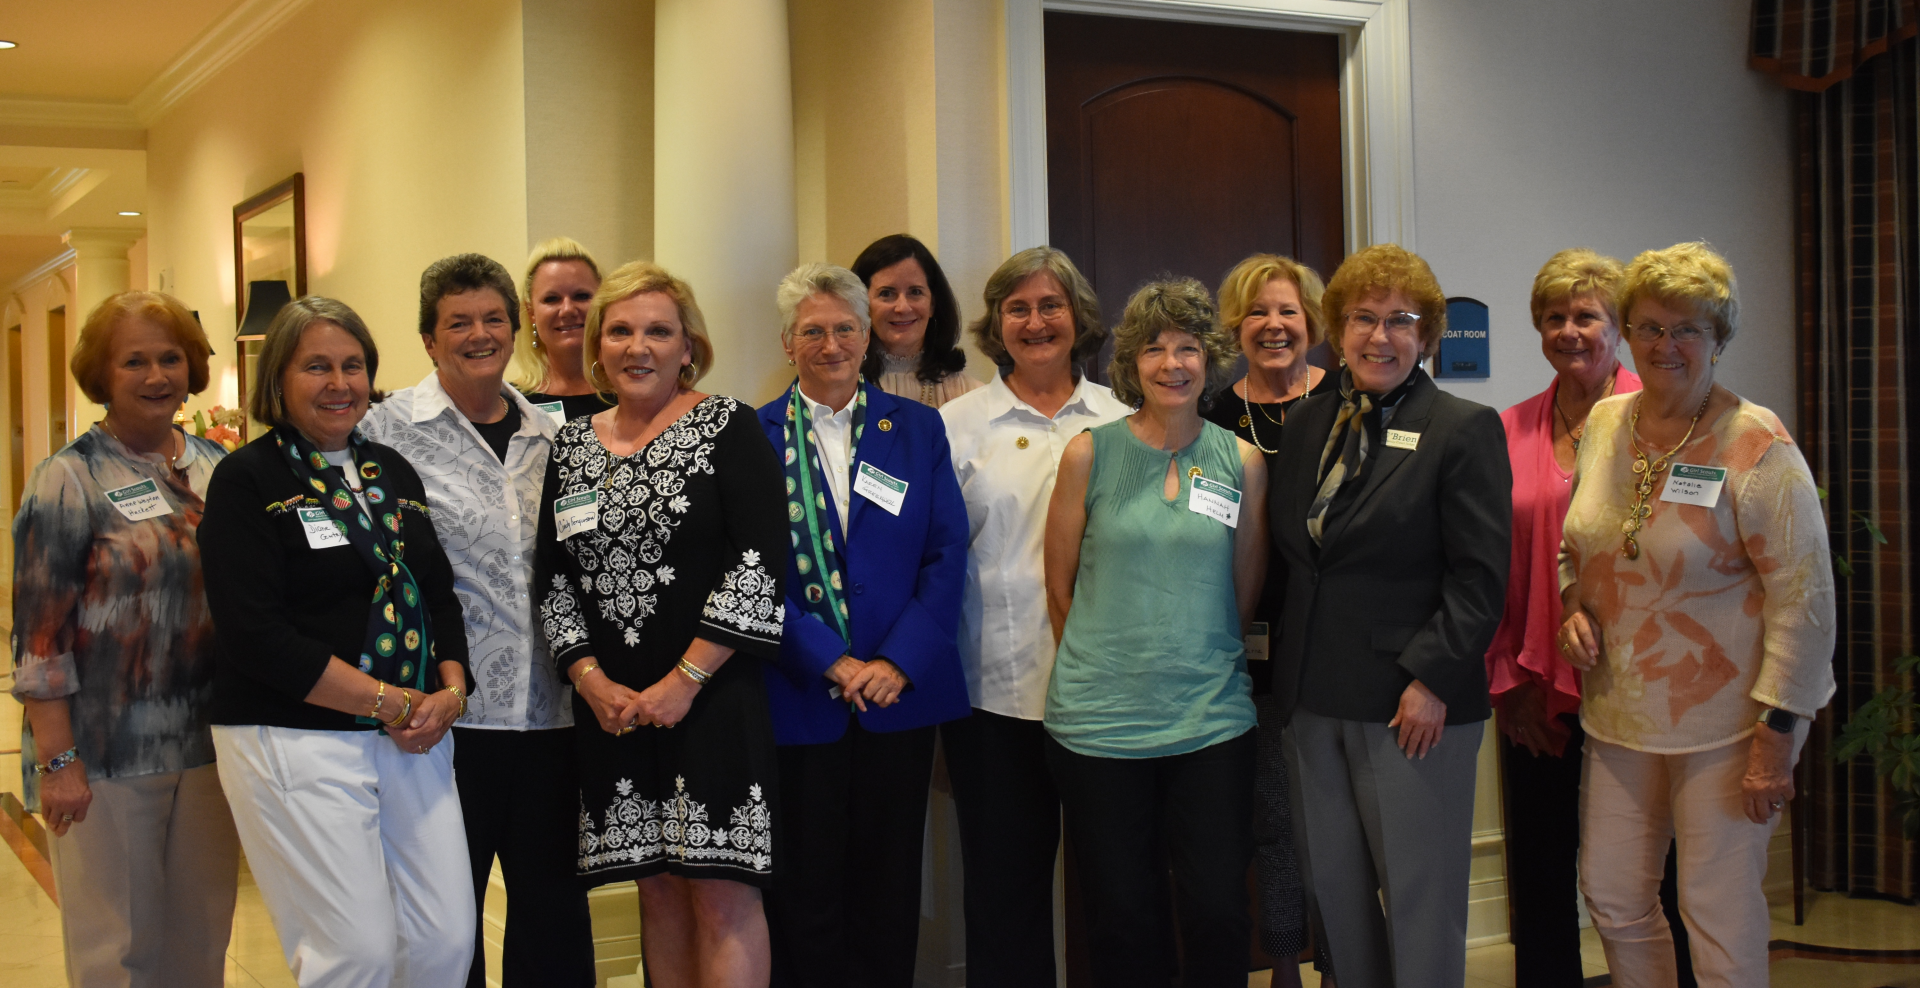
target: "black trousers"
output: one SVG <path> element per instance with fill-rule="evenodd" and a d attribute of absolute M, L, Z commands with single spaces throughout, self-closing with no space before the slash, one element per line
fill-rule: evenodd
<path fill-rule="evenodd" d="M 962 851 L 967 984 L 1011 988 L 1056 988 L 1053 930 L 1053 893 L 1056 858 L 1060 842 L 1060 803 L 1046 760 L 1047 735 L 1042 723 L 1002 715 L 975 708 L 970 717 L 942 724 L 940 728 L 959 822 Z"/>
<path fill-rule="evenodd" d="M 1509 903 L 1516 984 L 1530 988 L 1579 988 L 1584 982 L 1576 901 L 1579 840 L 1579 796 L 1585 735 L 1574 714 L 1561 717 L 1573 734 L 1560 757 L 1538 756 L 1500 735 L 1500 746 L 1505 778 L 1505 833 Z M 1678 913 L 1675 856 L 1670 847 L 1660 893 L 1661 904 L 1672 927 L 1681 988 L 1694 988 L 1686 928 Z"/>
<path fill-rule="evenodd" d="M 1251 958 L 1247 876 L 1253 852 L 1254 782 L 1257 729 L 1185 755 L 1136 759 L 1094 757 L 1072 752 L 1049 737 L 1046 758 L 1060 792 L 1069 841 L 1084 893 L 1093 985 L 1166 987 L 1175 981 L 1164 950 L 1167 891 L 1155 846 L 1165 848 L 1174 879 L 1183 968 L 1179 982 L 1184 988 L 1245 987 Z"/>
<path fill-rule="evenodd" d="M 454 768 L 470 856 L 477 907 L 482 914 L 494 857 L 499 856 L 511 912 L 504 939 L 500 984 L 505 988 L 533 988 L 537 986 L 592 986 L 597 982 L 586 887 L 577 876 L 580 799 L 575 772 L 574 728 L 528 731 L 456 728 Z M 468 988 L 485 988 L 484 920 L 482 916 L 474 943 L 474 958 L 467 981 Z"/>
<path fill-rule="evenodd" d="M 911 988 L 917 953 L 923 848 L 935 736 L 934 726 L 889 733 L 870 733 L 851 716 L 846 734 L 830 744 L 778 746 L 782 849 L 779 870 L 764 899 L 772 946 L 772 985 L 786 988 Z"/>

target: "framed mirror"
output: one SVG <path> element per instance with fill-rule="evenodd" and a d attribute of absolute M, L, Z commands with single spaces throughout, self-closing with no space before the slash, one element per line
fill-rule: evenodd
<path fill-rule="evenodd" d="M 303 173 L 297 173 L 233 207 L 235 265 L 236 317 L 235 353 L 240 410 L 247 407 L 257 355 L 267 327 L 282 305 L 307 293 Z M 253 422 L 243 417 L 241 427 L 242 442 L 249 440 Z"/>

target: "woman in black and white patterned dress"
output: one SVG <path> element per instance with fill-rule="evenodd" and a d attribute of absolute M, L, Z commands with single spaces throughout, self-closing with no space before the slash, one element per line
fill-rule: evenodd
<path fill-rule="evenodd" d="M 775 874 L 774 741 L 759 661 L 779 652 L 787 539 L 781 467 L 749 407 L 728 397 L 703 395 L 691 387 L 711 364 L 712 350 L 690 288 L 652 264 L 636 261 L 609 275 L 593 301 L 584 342 L 589 382 L 618 399 L 615 408 L 566 423 L 556 435 L 544 485 L 536 573 L 541 621 L 557 662 L 574 684 L 581 793 L 579 872 L 595 884 L 639 880 L 648 971 L 657 985 L 768 983 L 768 938 L 759 894 Z"/>

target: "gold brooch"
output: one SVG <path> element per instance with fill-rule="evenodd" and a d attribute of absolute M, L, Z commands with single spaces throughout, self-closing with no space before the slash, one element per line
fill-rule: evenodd
<path fill-rule="evenodd" d="M 891 430 L 892 424 L 889 419 L 881 419 L 878 424 L 878 428 L 883 432 L 887 432 Z"/>
<path fill-rule="evenodd" d="M 1195 465 L 1189 468 L 1188 475 L 1190 480 L 1195 477 L 1202 476 L 1202 467 Z"/>
<path fill-rule="evenodd" d="M 1020 436 L 1016 440 L 1015 444 L 1018 449 L 1024 449 L 1028 448 L 1030 444 L 1028 438 L 1024 436 Z"/>
<path fill-rule="evenodd" d="M 1251 426 L 1251 419 L 1249 415 L 1243 414 L 1240 418 L 1238 423 L 1241 428 L 1247 428 Z"/>

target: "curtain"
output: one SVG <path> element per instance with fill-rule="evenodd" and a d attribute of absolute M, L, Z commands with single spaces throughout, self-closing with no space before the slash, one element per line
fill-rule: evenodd
<path fill-rule="evenodd" d="M 1910 470 L 1920 459 L 1920 250 L 1920 102 L 1915 69 L 1920 0 L 1755 0 L 1750 63 L 1793 91 L 1798 436 L 1818 482 L 1827 492 L 1831 541 L 1839 557 L 1835 700 L 1816 722 L 1804 757 L 1807 834 L 1802 839 L 1809 884 L 1816 888 L 1910 900 L 1920 897 L 1920 851 L 1902 836 L 1900 807 L 1867 758 L 1837 766 L 1829 756 L 1841 725 L 1860 704 L 1888 685 L 1914 686 L 1894 671 L 1895 659 L 1916 650 L 1914 608 L 1920 511 Z M 1870 519 L 1887 541 L 1881 543 L 1861 518 Z"/>

